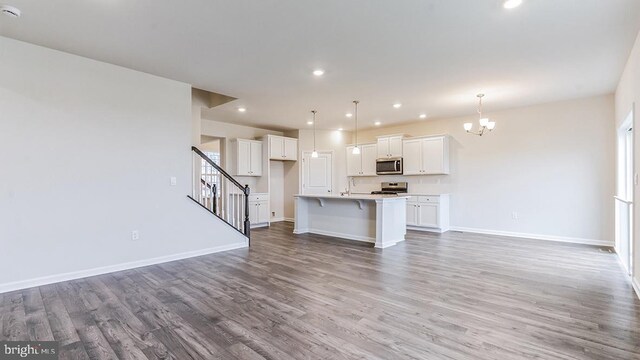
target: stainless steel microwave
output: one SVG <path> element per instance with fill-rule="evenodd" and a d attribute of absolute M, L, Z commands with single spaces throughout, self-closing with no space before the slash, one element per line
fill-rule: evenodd
<path fill-rule="evenodd" d="M 403 175 L 403 163 L 402 158 L 392 158 L 376 159 L 376 174 L 381 175 Z"/>

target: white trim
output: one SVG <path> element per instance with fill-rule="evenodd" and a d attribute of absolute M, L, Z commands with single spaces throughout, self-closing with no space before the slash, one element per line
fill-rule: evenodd
<path fill-rule="evenodd" d="M 640 299 L 640 284 L 636 278 L 635 277 L 631 277 L 631 283 L 634 290 L 638 298 Z"/>
<path fill-rule="evenodd" d="M 3 284 L 0 284 L 0 294 L 7 292 L 34 287 L 55 283 L 83 278 L 142 267 L 184 259 L 225 251 L 248 247 L 248 243 L 246 240 L 240 244 L 231 244 L 176 254 L 148 259 L 112 265 L 90 269 L 53 275 Z"/>
<path fill-rule="evenodd" d="M 407 229 L 409 230 L 425 232 L 440 233 L 444 233 L 448 231 L 447 229 L 443 229 L 432 227 L 423 227 L 412 225 L 407 225 Z"/>
<path fill-rule="evenodd" d="M 271 221 L 272 222 L 294 222 L 294 218 L 280 217 L 276 218 L 272 218 Z"/>
<path fill-rule="evenodd" d="M 524 233 L 504 231 L 483 229 L 452 226 L 451 225 L 450 230 L 455 231 L 468 232 L 473 233 L 512 237 L 551 241 L 571 243 L 604 246 L 614 246 L 614 242 L 605 240 L 579 238 L 559 236 L 538 234 Z"/>
<path fill-rule="evenodd" d="M 299 234 L 310 233 L 339 238 L 350 240 L 365 242 L 371 243 L 375 243 L 375 237 L 359 236 L 355 235 L 336 232 L 322 230 L 312 229 L 297 229 L 299 230 L 294 230 L 294 234 Z"/>

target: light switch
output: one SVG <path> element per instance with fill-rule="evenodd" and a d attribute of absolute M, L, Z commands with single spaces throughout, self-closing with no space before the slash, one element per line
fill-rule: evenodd
<path fill-rule="evenodd" d="M 171 177 L 170 180 L 170 185 L 172 186 L 176 186 L 177 184 L 177 178 L 175 177 Z"/>

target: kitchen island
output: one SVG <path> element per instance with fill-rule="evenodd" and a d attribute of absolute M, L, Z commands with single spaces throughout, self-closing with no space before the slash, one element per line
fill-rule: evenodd
<path fill-rule="evenodd" d="M 376 248 L 383 248 L 392 246 L 405 239 L 406 229 L 406 206 L 407 196 L 389 195 L 303 195 L 299 194 L 294 196 L 295 202 L 295 223 L 294 234 L 312 233 L 352 240 L 374 243 Z"/>

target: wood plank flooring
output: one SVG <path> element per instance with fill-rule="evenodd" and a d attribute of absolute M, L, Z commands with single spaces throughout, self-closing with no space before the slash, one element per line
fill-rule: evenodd
<path fill-rule="evenodd" d="M 640 305 L 614 257 L 606 248 L 452 232 L 441 235 L 409 231 L 406 242 L 380 251 L 365 244 L 312 235 L 292 235 L 292 224 L 278 222 L 269 229 L 253 230 L 252 248 L 238 250 L 13 292 L 0 295 L 0 340 L 59 340 L 63 359 L 483 359 L 640 359 Z"/>

